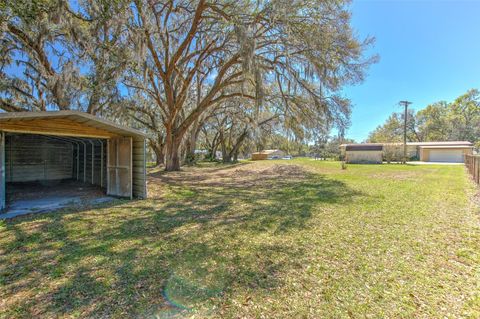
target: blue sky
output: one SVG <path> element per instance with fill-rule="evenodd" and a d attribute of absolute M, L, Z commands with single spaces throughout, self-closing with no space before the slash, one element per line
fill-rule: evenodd
<path fill-rule="evenodd" d="M 380 54 L 380 61 L 369 69 L 367 77 L 362 84 L 347 88 L 344 94 L 353 101 L 352 125 L 345 136 L 360 141 L 367 138 L 369 132 L 382 123 L 393 111 L 402 111 L 397 102 L 406 99 L 413 102 L 411 107 L 418 110 L 434 102 L 442 100 L 451 101 L 471 88 L 480 88 L 480 1 L 443 1 L 439 0 L 423 1 L 390 1 L 354 0 L 351 6 L 352 15 L 352 24 L 359 37 L 373 36 L 377 39 L 374 46 L 369 52 Z"/>

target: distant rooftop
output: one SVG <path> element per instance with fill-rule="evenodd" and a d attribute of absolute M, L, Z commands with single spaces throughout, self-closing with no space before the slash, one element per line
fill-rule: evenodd
<path fill-rule="evenodd" d="M 442 141 L 440 142 L 407 142 L 407 145 L 420 146 L 452 146 L 456 145 L 469 146 L 473 146 L 473 144 L 471 142 L 467 141 Z"/>
<path fill-rule="evenodd" d="M 458 149 L 473 148 L 473 146 L 467 145 L 420 145 L 419 148 L 424 149 L 440 149 L 444 148 L 453 149 Z"/>
<path fill-rule="evenodd" d="M 464 146 L 462 147 L 469 146 L 473 146 L 472 142 L 466 141 L 435 141 L 431 142 L 407 142 L 407 145 L 412 146 Z M 365 146 L 384 145 L 403 145 L 403 143 L 399 142 L 395 142 L 397 143 L 365 143 L 343 144 L 339 146 L 344 147 L 345 147 L 349 145 L 361 145 Z"/>
<path fill-rule="evenodd" d="M 257 152 L 252 153 L 254 154 L 270 154 L 281 151 L 282 150 L 275 149 L 273 150 L 264 150 Z"/>
<path fill-rule="evenodd" d="M 383 149 L 383 145 L 381 144 L 369 144 L 363 143 L 365 144 L 350 144 L 346 145 L 346 151 L 382 151 Z"/>
<path fill-rule="evenodd" d="M 387 143 L 351 143 L 347 144 L 341 144 L 340 147 L 343 147 L 355 145 L 370 146 L 378 146 L 378 145 L 382 146 Z"/>

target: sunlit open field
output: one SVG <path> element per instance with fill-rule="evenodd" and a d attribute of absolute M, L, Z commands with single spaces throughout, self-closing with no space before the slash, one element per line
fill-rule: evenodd
<path fill-rule="evenodd" d="M 302 159 L 289 161 L 246 162 L 232 166 L 213 164 L 190 168 L 174 173 L 152 171 L 149 178 L 149 199 L 140 201 L 116 201 L 97 208 L 74 208 L 60 212 L 24 217 L 1 223 L 0 230 L 0 318 L 359 318 L 480 318 L 480 236 L 479 207 L 475 200 L 475 191 L 462 166 L 350 165 L 342 171 L 339 163 Z"/>

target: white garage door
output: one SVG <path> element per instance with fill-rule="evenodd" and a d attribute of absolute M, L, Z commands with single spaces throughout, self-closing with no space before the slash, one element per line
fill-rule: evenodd
<path fill-rule="evenodd" d="M 463 156 L 463 151 L 461 150 L 447 150 L 441 149 L 443 150 L 430 150 L 430 159 L 429 157 L 430 162 L 455 162 L 460 163 L 464 161 Z"/>

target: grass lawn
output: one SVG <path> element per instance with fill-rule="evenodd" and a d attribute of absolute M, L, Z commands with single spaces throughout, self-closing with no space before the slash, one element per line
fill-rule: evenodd
<path fill-rule="evenodd" d="M 232 166 L 214 165 L 192 168 L 176 173 L 152 172 L 149 179 L 150 199 L 142 201 L 117 201 L 95 209 L 81 208 L 55 213 L 20 218 L 0 224 L 0 318 L 83 318 L 87 317 L 140 318 L 480 318 L 480 229 L 478 200 L 475 204 L 475 191 L 462 166 L 349 165 L 347 170 L 341 170 L 339 163 L 300 159 L 289 161 L 265 161 Z"/>

